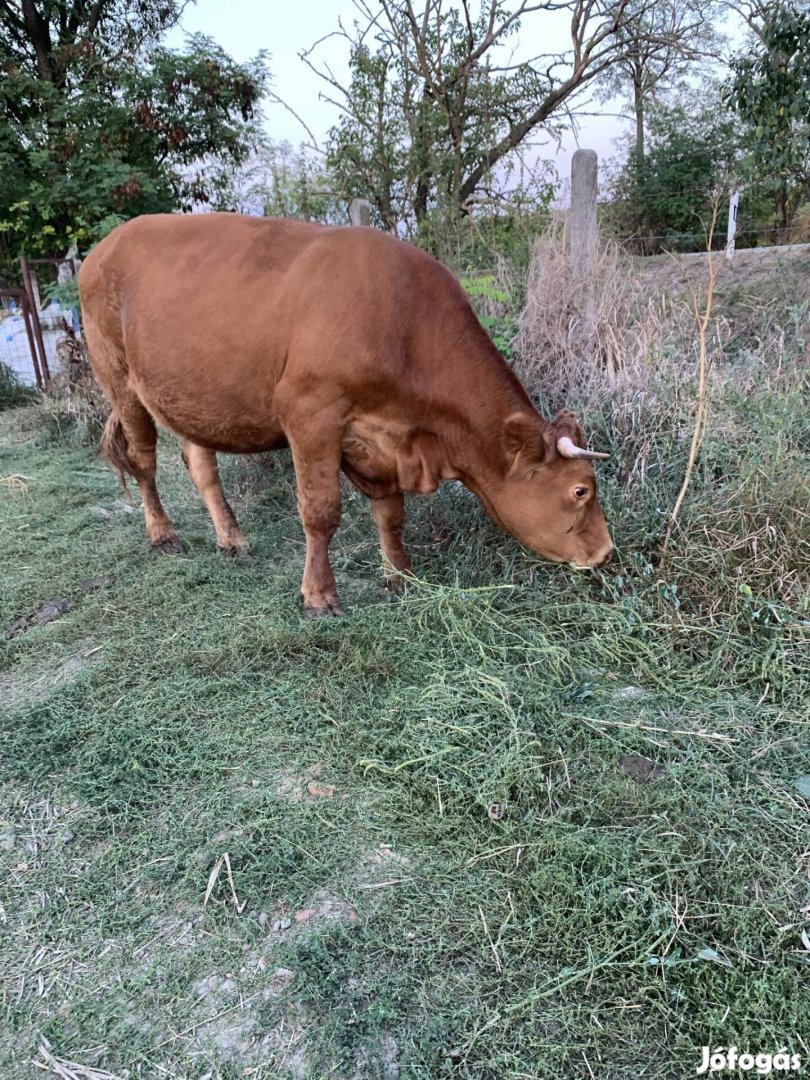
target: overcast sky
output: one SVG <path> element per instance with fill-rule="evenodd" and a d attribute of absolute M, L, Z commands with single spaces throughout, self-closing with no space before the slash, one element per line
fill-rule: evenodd
<path fill-rule="evenodd" d="M 213 38 L 236 60 L 246 60 L 262 49 L 268 50 L 273 91 L 296 111 L 306 122 L 321 146 L 337 115 L 336 108 L 318 98 L 327 87 L 299 58 L 299 53 L 337 28 L 339 17 L 349 27 L 357 12 L 350 0 L 288 0 L 283 5 L 269 0 L 198 0 L 185 11 L 181 29 L 173 30 L 168 43 L 177 48 L 182 45 L 183 33 L 201 32 Z M 566 177 L 570 168 L 570 154 L 579 146 L 594 148 L 601 161 L 616 154 L 613 142 L 628 126 L 615 116 L 618 103 L 607 106 L 595 105 L 593 109 L 603 111 L 601 116 L 582 118 L 580 132 L 567 134 L 559 151 L 553 142 L 537 152 L 539 157 L 552 159 L 561 177 Z M 560 18 L 544 14 L 527 17 L 521 31 L 508 42 L 518 59 L 566 48 L 566 12 Z M 296 145 L 308 139 L 305 131 L 292 115 L 279 105 L 269 103 L 265 109 L 269 134 L 277 141 L 286 140 Z M 333 38 L 318 48 L 317 57 L 328 60 L 338 78 L 347 73 L 347 43 Z M 542 41 L 537 37 L 542 26 Z"/>

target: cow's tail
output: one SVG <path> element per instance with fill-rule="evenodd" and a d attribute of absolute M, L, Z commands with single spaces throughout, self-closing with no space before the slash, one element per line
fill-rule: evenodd
<path fill-rule="evenodd" d="M 140 472 L 129 455 L 129 446 L 120 415 L 114 407 L 108 418 L 100 441 L 99 456 L 104 458 L 112 465 L 127 496 L 132 499 L 126 481 L 127 474 L 136 478 Z"/>

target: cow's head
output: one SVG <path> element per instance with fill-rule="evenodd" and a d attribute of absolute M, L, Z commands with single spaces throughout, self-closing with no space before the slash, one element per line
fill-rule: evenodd
<path fill-rule="evenodd" d="M 548 425 L 536 414 L 521 412 L 509 416 L 504 423 L 502 444 L 506 455 L 506 474 L 500 483 L 482 494 L 487 509 L 498 523 L 527 547 L 544 558 L 583 569 L 602 566 L 611 556 L 613 545 L 597 496 L 596 476 L 589 460 L 609 457 L 582 448 L 583 436 L 576 419 L 570 413 L 561 413 Z"/>

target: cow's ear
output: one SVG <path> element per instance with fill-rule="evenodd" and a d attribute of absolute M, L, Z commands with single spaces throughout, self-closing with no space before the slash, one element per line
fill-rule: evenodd
<path fill-rule="evenodd" d="M 555 444 L 561 437 L 568 437 L 577 446 L 583 446 L 585 442 L 582 430 L 575 415 L 567 410 L 562 410 L 551 420 L 551 425 L 554 430 L 554 440 Z"/>
<path fill-rule="evenodd" d="M 523 475 L 542 464 L 548 453 L 545 436 L 546 426 L 539 417 L 525 412 L 511 414 L 504 422 L 503 431 L 503 444 L 509 467 L 509 473 L 513 475 Z"/>

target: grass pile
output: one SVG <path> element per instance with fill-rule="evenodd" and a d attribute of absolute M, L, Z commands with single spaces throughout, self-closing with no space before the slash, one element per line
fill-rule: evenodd
<path fill-rule="evenodd" d="M 14 410 L 0 419 L 4 626 L 53 597 L 71 605 L 60 618 L 0 643 L 0 860 L 3 1077 L 18 1080 L 51 1057 L 130 1078 L 474 1077 L 478 1080 L 587 1077 L 682 1078 L 700 1065 L 702 1045 L 810 1054 L 807 1043 L 808 806 L 810 658 L 805 321 L 793 319 L 762 349 L 749 338 L 714 374 L 710 433 L 665 566 L 659 562 L 661 538 L 688 452 L 691 384 L 661 375 L 626 400 L 602 394 L 576 400 L 595 439 L 617 453 L 601 475 L 602 498 L 619 546 L 618 563 L 590 576 L 541 565 L 499 533 L 469 496 L 453 485 L 411 506 L 409 543 L 420 578 L 399 601 L 383 593 L 376 539 L 365 500 L 347 490 L 333 560 L 349 617 L 307 622 L 297 604 L 304 549 L 288 456 L 224 463 L 225 486 L 256 553 L 251 561 L 230 561 L 215 553 L 209 522 L 169 440 L 161 445 L 162 492 L 189 550 L 174 560 L 147 553 L 141 516 L 122 502 L 113 477 L 86 447 L 45 436 L 37 410 Z"/>

